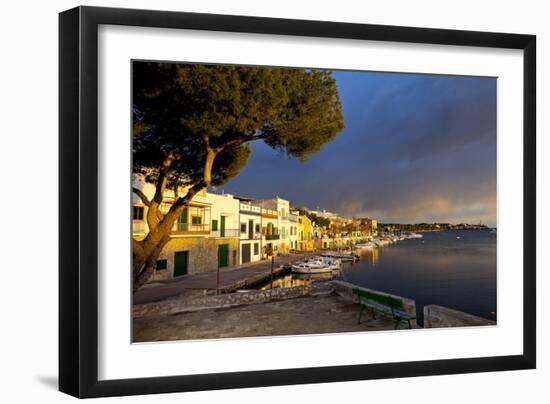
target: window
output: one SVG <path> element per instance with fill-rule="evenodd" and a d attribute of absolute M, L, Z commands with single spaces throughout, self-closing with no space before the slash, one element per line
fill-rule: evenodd
<path fill-rule="evenodd" d="M 167 260 L 165 259 L 161 259 L 163 260 L 157 260 L 156 265 L 156 271 L 163 270 L 167 269 Z"/>
<path fill-rule="evenodd" d="M 255 227 L 255 231 L 256 233 L 260 233 L 260 224 L 256 224 Z"/>
<path fill-rule="evenodd" d="M 240 227 L 240 231 L 243 233 L 246 233 L 246 223 L 241 223 Z"/>
<path fill-rule="evenodd" d="M 253 249 L 254 255 L 258 255 L 259 253 L 259 243 L 254 243 L 254 251 Z"/>
<path fill-rule="evenodd" d="M 181 223 L 187 223 L 188 219 L 188 209 L 187 207 L 183 209 L 179 219 L 180 224 Z"/>
<path fill-rule="evenodd" d="M 212 231 L 217 231 L 218 229 L 218 220 L 212 220 Z"/>
<path fill-rule="evenodd" d="M 144 216 L 144 207 L 142 206 L 132 206 L 132 219 L 135 220 L 143 220 Z"/>
<path fill-rule="evenodd" d="M 202 223 L 202 217 L 198 215 L 193 215 L 192 218 L 192 224 L 197 225 L 203 224 Z"/>

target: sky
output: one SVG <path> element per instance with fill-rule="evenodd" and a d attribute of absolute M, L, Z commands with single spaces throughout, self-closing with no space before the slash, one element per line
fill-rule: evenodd
<path fill-rule="evenodd" d="M 479 223 L 496 226 L 496 78 L 432 75 L 337 71 L 333 73 L 338 85 L 346 126 L 333 141 L 325 145 L 320 152 L 303 162 L 271 149 L 263 143 L 254 142 L 248 165 L 234 178 L 223 187 L 224 191 L 256 198 L 278 195 L 289 200 L 293 206 L 326 209 L 347 216 L 375 218 L 384 223 L 415 223 L 424 222 Z"/>

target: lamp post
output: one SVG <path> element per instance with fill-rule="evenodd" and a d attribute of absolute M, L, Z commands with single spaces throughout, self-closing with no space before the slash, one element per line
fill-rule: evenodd
<path fill-rule="evenodd" d="M 220 293 L 220 250 L 218 247 L 217 255 L 218 261 L 216 279 L 216 295 L 219 295 Z"/>
<path fill-rule="evenodd" d="M 274 262 L 274 255 L 272 255 L 271 258 L 271 266 L 270 283 L 270 289 L 273 289 L 273 280 Z"/>

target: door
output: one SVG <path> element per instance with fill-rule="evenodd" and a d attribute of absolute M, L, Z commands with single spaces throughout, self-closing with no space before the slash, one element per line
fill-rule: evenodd
<path fill-rule="evenodd" d="M 220 237 L 225 237 L 225 230 L 226 222 L 226 218 L 225 216 L 221 216 L 220 225 Z"/>
<path fill-rule="evenodd" d="M 177 251 L 179 252 L 175 252 L 174 267 L 174 277 L 185 275 L 188 273 L 188 251 Z"/>
<path fill-rule="evenodd" d="M 227 244 L 223 244 L 218 246 L 218 264 L 219 268 L 228 266 L 229 249 L 229 245 Z"/>
<path fill-rule="evenodd" d="M 251 245 L 249 244 L 243 244 L 242 247 L 242 263 L 249 263 L 251 260 Z"/>

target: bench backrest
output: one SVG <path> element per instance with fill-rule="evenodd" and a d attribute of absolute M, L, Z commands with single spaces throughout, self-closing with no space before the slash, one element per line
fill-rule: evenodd
<path fill-rule="evenodd" d="M 403 310 L 403 300 L 395 298 L 391 296 L 379 294 L 377 293 L 360 289 L 354 288 L 352 291 L 354 295 L 358 296 L 359 302 L 363 299 L 369 300 L 389 307 L 394 309 Z"/>

